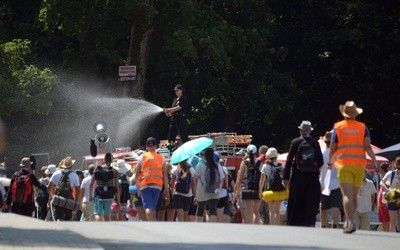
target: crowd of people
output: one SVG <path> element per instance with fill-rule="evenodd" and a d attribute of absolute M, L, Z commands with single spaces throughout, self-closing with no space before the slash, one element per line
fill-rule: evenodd
<path fill-rule="evenodd" d="M 86 171 L 72 170 L 75 162 L 69 155 L 57 165 L 43 166 L 40 171 L 41 178 L 37 179 L 31 167 L 31 160 L 28 156 L 21 160 L 21 169 L 13 174 L 8 190 L 0 189 L 6 195 L 2 210 L 50 221 L 68 221 L 72 220 L 87 221 L 127 221 L 131 220 L 150 221 L 186 221 L 283 225 L 315 227 L 319 216 L 322 228 L 342 228 L 344 233 L 352 233 L 357 230 L 370 230 L 371 213 L 377 210 L 383 231 L 398 231 L 399 208 L 394 202 L 385 200 L 390 189 L 400 189 L 400 157 L 396 158 L 391 165 L 386 163 L 378 165 L 370 144 L 370 134 L 366 125 L 354 119 L 364 111 L 355 105 L 351 100 L 338 107 L 344 119 L 334 124 L 333 128 L 320 137 L 327 145 L 322 151 L 318 140 L 310 136 L 313 129 L 311 121 L 303 121 L 298 127 L 300 135 L 292 140 L 285 165 L 280 164 L 277 160 L 279 154 L 276 148 L 263 145 L 258 148 L 252 144 L 248 145 L 237 173 L 230 173 L 224 165 L 219 152 L 210 147 L 198 154 L 182 161 L 175 165 L 170 165 L 169 160 L 157 152 L 158 141 L 151 136 L 146 142 L 146 152 L 139 156 L 136 165 L 131 166 L 122 159 L 113 159 L 112 153 L 105 153 L 103 166 L 90 165 Z M 369 155 L 376 168 L 376 176 L 371 180 L 367 178 L 365 152 Z M 163 110 L 168 114 L 179 111 L 179 108 Z M 175 91 L 181 94 L 182 86 L 176 86 Z"/>

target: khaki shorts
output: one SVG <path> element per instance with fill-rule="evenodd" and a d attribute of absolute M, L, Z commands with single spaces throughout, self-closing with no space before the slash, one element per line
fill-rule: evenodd
<path fill-rule="evenodd" d="M 352 166 L 346 165 L 344 166 L 336 166 L 337 174 L 339 183 L 349 183 L 356 187 L 361 187 L 363 183 L 363 181 L 365 177 L 365 167 L 361 166 Z"/>

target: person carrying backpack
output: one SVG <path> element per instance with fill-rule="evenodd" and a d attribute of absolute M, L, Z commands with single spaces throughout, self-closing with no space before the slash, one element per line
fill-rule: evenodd
<path fill-rule="evenodd" d="M 32 215 L 35 209 L 34 196 L 34 190 L 33 186 L 37 187 L 44 191 L 46 190 L 46 187 L 39 182 L 33 173 L 32 175 L 31 162 L 29 157 L 24 157 L 21 161 L 21 169 L 12 176 L 6 202 L 8 208 L 11 208 L 11 212 L 17 214 L 28 216 L 32 217 Z"/>
<path fill-rule="evenodd" d="M 112 154 L 108 152 L 105 154 L 104 159 L 105 165 L 97 167 L 94 172 L 89 188 L 89 201 L 93 201 L 94 213 L 96 221 L 110 221 L 112 212 L 111 210 L 111 206 L 114 199 L 116 200 L 117 207 L 120 207 L 121 203 L 120 201 L 119 176 L 118 172 L 111 166 L 112 162 Z"/>
<path fill-rule="evenodd" d="M 78 175 L 71 169 L 75 162 L 69 155 L 68 157 L 64 158 L 61 165 L 61 169 L 54 172 L 50 179 L 49 187 L 50 195 L 50 201 L 54 201 L 55 194 L 56 195 L 68 200 L 78 201 L 80 194 L 80 184 Z M 62 221 L 70 221 L 72 217 L 72 210 L 60 205 L 53 202 L 51 209 L 52 214 L 55 221 L 59 220 Z"/>
<path fill-rule="evenodd" d="M 184 161 L 180 162 L 178 167 L 173 170 L 172 175 L 171 181 L 172 185 L 172 191 L 174 204 L 177 214 L 178 222 L 189 221 L 188 214 L 191 206 L 192 200 L 192 194 L 196 193 L 195 182 L 194 178 L 195 172 L 194 168 L 189 165 L 185 159 Z"/>
<path fill-rule="evenodd" d="M 319 208 L 321 189 L 320 191 L 319 174 L 320 168 L 323 164 L 323 159 L 321 149 L 317 140 L 313 139 L 310 135 L 313 129 L 310 121 L 303 121 L 298 127 L 300 134 L 300 136 L 292 140 L 283 173 L 283 183 L 285 188 L 289 189 L 289 194 L 287 210 L 287 225 L 298 226 L 314 227 L 316 222 L 316 218 Z"/>
<path fill-rule="evenodd" d="M 129 199 L 130 201 L 131 195 L 129 191 L 130 181 L 129 183 L 129 178 L 126 174 L 131 168 L 131 166 L 122 159 L 118 159 L 116 163 L 116 167 L 113 168 L 118 171 L 119 176 L 118 185 L 119 183 L 120 195 L 120 210 L 125 208 L 127 209 L 128 207 L 128 201 Z M 126 221 L 126 215 L 125 213 L 117 212 L 112 212 L 112 215 L 116 217 L 116 220 L 122 221 Z"/>
<path fill-rule="evenodd" d="M 246 154 L 243 159 L 241 163 L 240 168 L 237 175 L 236 186 L 235 199 L 238 203 L 238 207 L 243 217 L 244 223 L 251 224 L 261 224 L 261 218 L 259 210 L 260 209 L 261 201 L 258 196 L 259 192 L 259 182 L 261 175 L 260 169 L 262 161 L 256 158 L 257 148 L 254 144 L 249 144 L 246 150 Z"/>
<path fill-rule="evenodd" d="M 48 190 L 45 191 L 38 188 L 36 188 L 35 191 L 35 199 L 37 208 L 36 215 L 37 219 L 45 220 L 48 212 L 48 208 L 49 194 Z M 51 175 L 56 171 L 56 166 L 52 164 L 48 165 L 50 166 L 44 166 L 41 168 L 42 178 L 39 179 L 39 182 L 43 185 L 47 187 L 48 186 Z"/>
<path fill-rule="evenodd" d="M 282 183 L 283 166 L 277 162 L 278 153 L 275 148 L 272 147 L 267 150 L 266 157 L 267 158 L 266 162 L 262 167 L 261 172 L 261 176 L 259 186 L 259 195 L 260 199 L 262 199 L 264 188 L 265 186 L 267 191 L 268 190 L 275 192 L 285 191 L 285 188 Z M 274 200 L 268 202 L 269 214 L 269 220 L 271 225 L 282 225 L 281 216 L 279 210 L 282 200 Z"/>
<path fill-rule="evenodd" d="M 221 188 L 223 183 L 222 182 L 225 176 L 221 165 L 214 161 L 214 150 L 211 148 L 207 148 L 204 153 L 205 161 L 199 161 L 199 162 L 195 169 L 196 189 L 196 195 L 194 200 L 197 201 L 196 222 L 202 222 L 204 218 L 204 211 L 207 204 L 209 211 L 209 222 L 217 222 L 217 206 L 219 199 L 219 191 Z"/>

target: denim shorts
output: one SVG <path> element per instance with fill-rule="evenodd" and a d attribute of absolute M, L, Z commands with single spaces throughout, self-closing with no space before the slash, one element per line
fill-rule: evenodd
<path fill-rule="evenodd" d="M 113 199 L 99 199 L 98 195 L 97 197 L 96 195 L 94 198 L 94 214 L 97 215 L 111 215 L 111 206 Z"/>
<path fill-rule="evenodd" d="M 143 207 L 146 209 L 151 209 L 155 211 L 156 211 L 159 197 L 161 192 L 161 190 L 154 188 L 153 188 L 148 187 L 141 190 Z"/>

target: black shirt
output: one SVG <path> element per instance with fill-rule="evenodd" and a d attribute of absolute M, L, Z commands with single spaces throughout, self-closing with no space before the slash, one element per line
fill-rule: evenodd
<path fill-rule="evenodd" d="M 173 113 L 173 115 L 183 115 L 187 114 L 188 108 L 188 102 L 186 96 L 182 96 L 174 99 L 172 103 L 172 107 L 175 107 L 180 106 L 181 108 L 182 109 L 178 111 Z"/>

